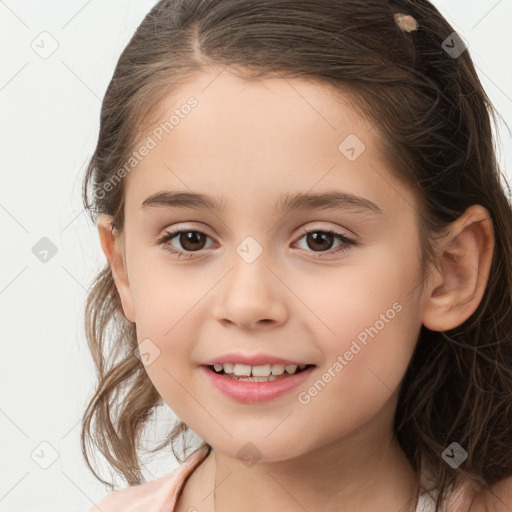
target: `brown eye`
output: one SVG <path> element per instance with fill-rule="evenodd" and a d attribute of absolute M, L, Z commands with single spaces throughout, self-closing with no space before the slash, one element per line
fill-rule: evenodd
<path fill-rule="evenodd" d="M 159 245 L 165 250 L 179 258 L 185 258 L 192 257 L 194 252 L 198 252 L 205 248 L 205 244 L 210 237 L 204 233 L 196 230 L 190 230 L 179 229 L 166 232 L 158 241 Z M 299 240 L 306 238 L 306 248 L 315 253 L 318 253 L 317 258 L 345 252 L 349 250 L 351 246 L 356 245 L 356 241 L 349 238 L 340 233 L 330 230 L 318 230 L 303 231 L 303 235 Z M 337 248 L 331 249 L 336 240 L 341 243 Z M 176 238 L 178 241 L 178 247 L 171 241 Z"/>
<path fill-rule="evenodd" d="M 351 246 L 356 245 L 356 241 L 349 238 L 338 232 L 330 230 L 324 230 L 316 229 L 318 230 L 303 231 L 303 235 L 299 240 L 299 241 L 305 238 L 306 248 L 318 253 L 317 258 L 321 258 L 325 255 L 330 255 L 339 253 L 343 253 L 349 250 Z M 331 249 L 336 240 L 340 242 L 340 244 L 336 249 Z"/>
<path fill-rule="evenodd" d="M 178 235 L 178 239 L 181 245 L 184 249 L 188 251 L 192 251 L 201 250 L 206 240 L 206 236 L 202 233 L 197 231 L 183 231 Z"/>
<path fill-rule="evenodd" d="M 319 231 L 314 231 L 316 232 L 311 232 L 306 235 L 306 242 L 310 248 L 315 249 L 315 248 L 321 251 L 328 250 L 331 248 L 334 242 L 332 233 L 330 233 Z"/>
<path fill-rule="evenodd" d="M 199 251 L 203 249 L 206 241 L 210 237 L 199 231 L 195 230 L 177 230 L 173 231 L 170 231 L 164 234 L 157 242 L 167 251 L 178 256 L 178 258 L 186 258 L 192 256 L 191 253 Z M 178 240 L 178 247 L 172 243 L 173 238 Z"/>

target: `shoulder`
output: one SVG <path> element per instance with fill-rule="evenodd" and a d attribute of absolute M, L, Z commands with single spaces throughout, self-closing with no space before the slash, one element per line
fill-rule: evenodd
<path fill-rule="evenodd" d="M 145 510 L 153 512 L 157 512 L 159 504 L 165 499 L 168 494 L 172 489 L 176 474 L 180 468 L 177 468 L 170 473 L 164 476 L 149 482 L 116 490 L 106 495 L 86 512 L 141 512 Z"/>
<path fill-rule="evenodd" d="M 510 512 L 512 509 L 512 476 L 504 479 L 495 484 L 488 490 L 486 490 L 477 495 L 471 504 L 468 512 Z"/>
<path fill-rule="evenodd" d="M 185 462 L 166 475 L 148 482 L 138 485 L 128 487 L 114 491 L 106 495 L 86 512 L 151 512 L 172 511 L 187 478 L 198 465 L 204 460 L 209 452 L 203 444 L 187 458 Z"/>

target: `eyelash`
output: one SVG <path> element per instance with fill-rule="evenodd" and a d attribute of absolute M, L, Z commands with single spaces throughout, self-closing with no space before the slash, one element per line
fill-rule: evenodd
<path fill-rule="evenodd" d="M 350 250 L 351 246 L 356 245 L 355 240 L 351 239 L 340 233 L 332 230 L 326 229 L 327 230 L 320 229 L 306 230 L 304 229 L 297 241 L 311 233 L 326 233 L 332 235 L 345 244 L 336 249 L 317 253 L 319 255 L 314 258 L 320 259 L 324 257 L 323 255 L 329 255 L 341 253 L 344 253 Z M 166 242 L 169 242 L 178 235 L 191 232 L 203 234 L 209 238 L 209 236 L 199 230 L 189 229 L 168 230 L 163 236 L 158 239 L 158 244 L 161 245 L 164 250 L 172 254 L 177 254 L 178 259 L 182 257 L 186 259 L 194 256 L 194 253 L 201 251 L 192 251 L 190 252 L 180 251 L 173 248 Z"/>

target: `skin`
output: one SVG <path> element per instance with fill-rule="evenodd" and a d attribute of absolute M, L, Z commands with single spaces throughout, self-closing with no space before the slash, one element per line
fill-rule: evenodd
<path fill-rule="evenodd" d="M 424 287 L 416 284 L 420 270 L 415 198 L 411 191 L 395 179 L 378 148 L 378 132 L 345 101 L 323 85 L 300 79 L 269 79 L 259 83 L 244 81 L 213 67 L 173 93 L 160 105 L 154 128 L 192 95 L 199 103 L 125 178 L 125 226 L 117 238 L 112 235 L 107 214 L 99 217 L 98 228 L 103 251 L 109 260 L 126 318 L 135 324 L 139 343 L 148 337 L 161 353 L 145 370 L 168 406 L 215 450 L 189 478 L 177 505 L 178 512 L 194 507 L 202 512 L 214 510 L 212 489 L 217 482 L 216 507 L 218 512 L 247 511 L 406 511 L 414 507 L 418 478 L 395 439 L 392 428 L 399 387 L 411 358 L 422 323 L 431 330 L 447 330 L 461 324 L 477 309 L 487 283 L 494 244 L 493 225 L 487 209 L 473 205 L 453 225 L 438 247 L 440 270 L 432 273 Z M 270 402 L 240 405 L 212 387 L 197 366 L 210 358 L 234 350 L 250 353 L 264 352 L 317 365 L 307 384 Z M 333 190 L 348 192 L 375 202 L 384 214 L 363 214 L 352 209 L 294 211 L 277 215 L 271 210 L 280 193 L 323 192 Z M 403 307 L 307 405 L 299 402 L 296 396 L 324 374 L 365 328 L 371 326 L 396 303 Z M 158 191 L 177 189 L 225 197 L 225 212 L 189 208 L 140 208 L 143 200 Z M 178 259 L 155 241 L 178 223 L 181 228 L 203 232 L 207 238 L 190 246 L 177 236 L 167 244 L 193 256 Z M 301 229 L 334 230 L 357 241 L 344 252 L 317 257 L 344 244 L 333 236 L 325 248 L 302 234 Z M 337 147 L 350 134 L 355 134 L 367 147 L 355 161 L 349 161 Z M 249 265 L 235 249 L 249 235 L 262 247 L 262 254 Z M 249 468 L 235 455 L 249 440 L 261 452 L 261 460 Z"/>

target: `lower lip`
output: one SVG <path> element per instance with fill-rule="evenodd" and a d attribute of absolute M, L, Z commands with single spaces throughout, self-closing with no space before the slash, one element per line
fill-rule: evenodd
<path fill-rule="evenodd" d="M 268 401 L 276 398 L 288 392 L 302 384 L 309 376 L 316 366 L 310 367 L 297 374 L 267 382 L 249 382 L 231 379 L 216 373 L 207 366 L 201 366 L 202 371 L 206 373 L 212 384 L 220 391 L 229 397 L 241 403 L 256 403 Z"/>

